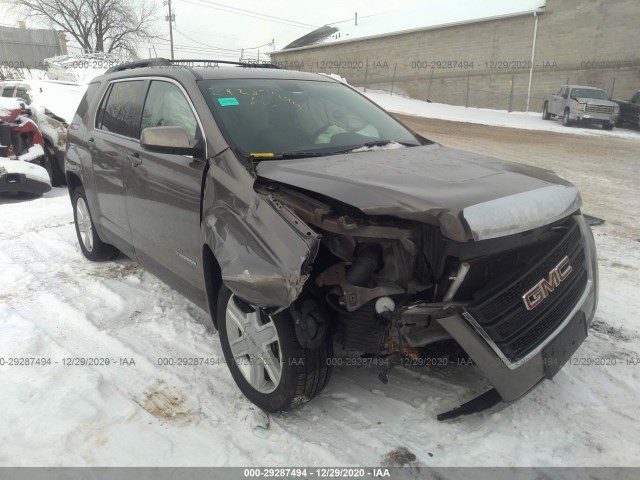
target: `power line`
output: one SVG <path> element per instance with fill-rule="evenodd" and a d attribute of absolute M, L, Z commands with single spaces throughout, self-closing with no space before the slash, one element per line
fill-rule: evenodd
<path fill-rule="evenodd" d="M 174 28 L 175 31 L 189 40 L 200 45 L 202 45 L 206 47 L 213 48 L 221 50 L 230 51 L 238 51 L 241 49 L 229 49 L 212 45 L 207 44 L 197 41 L 180 31 L 176 28 Z"/>
<path fill-rule="evenodd" d="M 296 21 L 287 19 L 280 17 L 269 15 L 254 11 L 239 8 L 228 5 L 222 4 L 208 0 L 199 0 L 205 3 L 210 4 L 238 11 L 257 15 L 273 19 L 278 20 L 299 24 L 304 26 L 309 27 L 317 28 L 317 26 Z"/>
<path fill-rule="evenodd" d="M 267 16 L 270 18 L 265 18 L 264 14 L 260 14 L 256 12 L 256 15 L 231 10 L 212 5 L 206 0 L 198 0 L 199 3 L 189 0 L 179 0 L 181 2 L 218 10 L 230 13 L 249 17 L 272 22 L 294 27 L 307 29 L 310 28 L 317 28 L 317 26 L 306 24 L 299 22 L 282 19 L 282 21 L 276 19 L 281 17 L 275 17 Z M 231 9 L 235 7 L 227 7 Z"/>

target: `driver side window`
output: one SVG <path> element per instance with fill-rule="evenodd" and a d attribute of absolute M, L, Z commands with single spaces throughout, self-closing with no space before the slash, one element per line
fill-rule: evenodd
<path fill-rule="evenodd" d="M 151 82 L 143 111 L 140 130 L 142 132 L 145 128 L 163 126 L 173 126 L 185 128 L 191 143 L 195 143 L 198 128 L 198 124 L 194 114 L 187 100 L 179 87 L 172 83 L 163 81 L 154 81 Z"/>

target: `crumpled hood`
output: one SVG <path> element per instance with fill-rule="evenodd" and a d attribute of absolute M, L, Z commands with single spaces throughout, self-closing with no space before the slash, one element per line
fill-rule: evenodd
<path fill-rule="evenodd" d="M 582 204 L 577 188 L 550 171 L 434 145 L 394 150 L 386 150 L 290 160 L 263 161 L 256 166 L 258 176 L 320 194 L 356 207 L 367 215 L 387 215 L 439 225 L 444 235 L 456 241 L 478 240 L 499 237 L 532 229 L 555 221 L 577 210 Z"/>

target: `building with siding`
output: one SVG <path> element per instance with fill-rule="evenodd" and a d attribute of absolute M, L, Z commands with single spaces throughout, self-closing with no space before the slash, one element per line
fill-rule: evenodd
<path fill-rule="evenodd" d="M 64 53 L 61 45 L 59 33 L 55 30 L 51 29 L 37 29 L 17 28 L 4 26 L 0 26 L 0 66 L 11 68 L 35 68 L 44 69 L 44 59 Z"/>
<path fill-rule="evenodd" d="M 526 110 L 541 111 L 543 95 L 557 91 L 560 85 L 567 82 L 600 87 L 616 98 L 627 99 L 640 88 L 640 2 L 634 0 L 541 0 L 541 8 L 501 16 L 394 32 L 351 39 L 340 39 L 338 33 L 327 42 L 276 51 L 271 54 L 272 61 L 290 68 L 342 75 L 351 84 L 449 104 L 520 111 Z"/>

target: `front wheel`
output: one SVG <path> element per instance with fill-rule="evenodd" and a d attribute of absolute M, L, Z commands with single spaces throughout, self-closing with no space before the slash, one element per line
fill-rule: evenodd
<path fill-rule="evenodd" d="M 217 322 L 223 353 L 231 374 L 242 393 L 253 403 L 267 412 L 279 412 L 294 408 L 314 398 L 326 387 L 331 375 L 332 338 L 328 333 L 317 349 L 302 348 L 296 336 L 293 320 L 288 310 L 274 315 L 268 315 L 260 309 L 255 309 L 236 298 L 224 285 L 219 292 L 217 314 Z"/>
<path fill-rule="evenodd" d="M 85 192 L 82 187 L 78 187 L 74 191 L 72 198 L 75 225 L 78 241 L 84 256 L 91 261 L 101 261 L 113 259 L 118 256 L 119 252 L 116 248 L 109 244 L 102 242 L 97 233 L 89 210 Z"/>
<path fill-rule="evenodd" d="M 604 126 L 603 124 L 603 129 L 606 130 L 610 131 L 613 130 L 614 126 L 613 124 L 605 124 Z"/>

